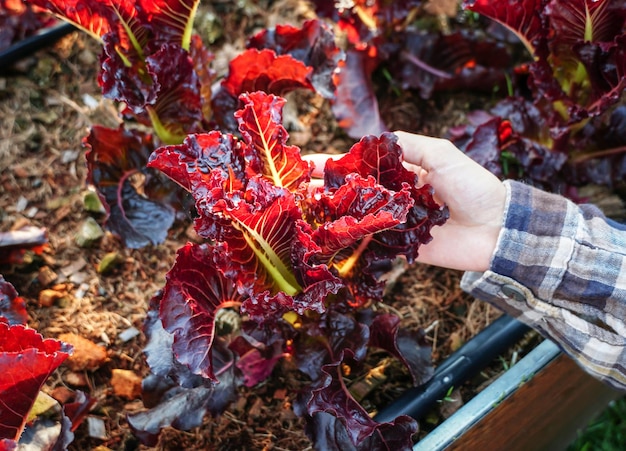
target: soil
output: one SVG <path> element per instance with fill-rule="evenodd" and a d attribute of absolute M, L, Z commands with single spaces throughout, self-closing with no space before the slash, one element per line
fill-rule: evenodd
<path fill-rule="evenodd" d="M 177 223 L 163 244 L 135 250 L 125 248 L 119 239 L 108 232 L 92 246 L 80 247 L 75 238 L 89 217 L 102 224 L 104 217 L 85 210 L 84 196 L 92 190 L 85 184 L 86 168 L 82 140 L 93 123 L 114 126 L 118 121 L 116 107 L 101 97 L 96 81 L 100 45 L 81 33 L 75 33 L 20 63 L 11 73 L 0 77 L 0 231 L 16 230 L 27 224 L 47 228 L 49 244 L 43 255 L 28 255 L 24 264 L 0 268 L 1 272 L 26 300 L 30 317 L 29 324 L 46 337 L 56 338 L 70 332 L 106 348 L 106 361 L 85 369 L 72 369 L 65 363 L 46 384 L 45 391 L 58 397 L 65 389 L 85 391 L 98 400 L 89 416 L 104 421 L 105 433 L 101 438 L 89 432 L 87 421 L 78 428 L 70 450 L 144 450 L 126 424 L 126 415 L 144 408 L 137 391 L 114 391 L 113 375 L 130 374 L 141 378 L 149 372 L 141 351 L 145 343 L 142 333 L 126 340 L 125 333 L 141 330 L 149 299 L 164 283 L 164 276 L 172 264 L 176 249 L 194 237 L 189 223 Z M 253 389 L 243 389 L 240 398 L 219 418 L 207 418 L 202 426 L 187 432 L 164 429 L 157 450 L 305 450 L 312 446 L 303 431 L 303 423 L 291 412 L 292 394 L 302 382 L 287 368 L 277 368 L 275 377 Z M 387 308 L 399 314 L 407 324 L 423 327 L 433 347 L 434 362 L 440 361 L 500 315 L 498 311 L 464 294 L 459 287 L 460 273 L 416 264 L 409 268 L 401 268 L 387 294 Z M 382 95 L 381 110 L 391 129 L 400 128 L 441 136 L 446 128 L 461 122 L 469 102 L 481 101 L 455 95 L 426 101 L 410 94 L 401 99 Z M 242 46 L 249 32 L 289 19 L 301 20 L 311 13 L 299 1 L 280 1 L 269 7 L 248 1 L 223 16 L 222 31 L 216 36 L 212 49 L 217 55 L 217 68 Z M 308 151 L 344 152 L 352 143 L 335 124 L 327 104 L 317 98 L 307 98 L 308 110 L 297 111 L 300 127 L 291 129 L 291 141 Z M 390 365 L 385 383 L 363 401 L 372 412 L 408 388 L 409 377 L 399 366 Z M 465 399 L 482 383 L 488 380 L 504 366 L 498 362 L 458 395 Z M 425 430 L 450 413 L 438 408 L 420 427 Z M 105 273 L 97 272 L 104 257 L 113 253 L 118 254 L 112 269 Z M 367 364 L 374 368 L 386 359 L 384 353 L 371 353 Z M 50 306 L 42 295 L 44 289 L 56 293 Z M 212 21 L 208 14 L 201 19 Z"/>

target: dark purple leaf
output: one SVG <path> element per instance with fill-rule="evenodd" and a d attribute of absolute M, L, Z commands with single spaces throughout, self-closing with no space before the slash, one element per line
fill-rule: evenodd
<path fill-rule="evenodd" d="M 325 364 L 334 363 L 340 360 L 345 350 L 350 350 L 351 354 L 356 361 L 362 361 L 366 355 L 369 338 L 369 328 L 358 322 L 353 315 L 330 309 L 318 318 L 303 319 L 302 324 L 294 341 L 294 357 L 299 370 L 308 375 L 312 381 L 317 381 L 323 376 L 322 368 Z"/>
<path fill-rule="evenodd" d="M 156 295 L 152 300 L 145 327 L 145 331 L 148 341 L 146 348 L 147 359 L 153 373 L 143 381 L 143 394 L 144 402 L 149 409 L 128 416 L 128 422 L 134 433 L 148 446 L 155 446 L 161 429 L 168 426 L 183 430 L 188 430 L 201 424 L 205 414 L 210 413 L 215 416 L 221 414 L 237 395 L 238 380 L 235 371 L 232 353 L 227 350 L 223 342 L 219 341 L 213 348 L 213 367 L 217 373 L 218 384 L 194 374 L 185 366 L 181 364 L 174 358 L 172 350 L 173 336 L 163 329 L 158 314 L 160 295 Z"/>
<path fill-rule="evenodd" d="M 363 51 L 351 50 L 346 52 L 346 60 L 339 63 L 339 69 L 335 83 L 337 88 L 336 97 L 332 104 L 332 109 L 340 127 L 342 127 L 350 137 L 357 138 L 370 134 L 378 135 L 388 130 L 380 116 L 377 98 L 372 86 L 371 75 L 378 62 Z"/>
<path fill-rule="evenodd" d="M 236 364 L 242 375 L 245 386 L 252 387 L 266 380 L 271 374 L 279 360 L 288 355 L 283 350 L 284 344 L 284 340 L 277 340 L 272 343 L 267 343 L 255 340 L 254 346 L 243 336 L 239 336 L 230 344 L 229 348 L 238 354 L 239 358 Z"/>
<path fill-rule="evenodd" d="M 309 431 L 318 434 L 310 438 L 315 441 L 319 437 L 322 441 L 321 445 L 315 444 L 321 449 L 344 449 L 346 435 L 352 445 L 361 450 L 377 450 L 412 449 L 412 435 L 417 431 L 417 425 L 414 419 L 407 416 L 399 417 L 391 423 L 377 423 L 350 394 L 343 381 L 341 366 L 344 360 L 335 363 L 324 365 L 323 370 L 324 375 L 319 384 L 312 391 L 311 397 L 307 404 L 307 415 L 314 418 L 318 412 L 324 412 L 335 417 L 336 421 L 323 421 L 314 425 Z M 339 425 L 345 428 L 346 434 L 336 432 Z"/>
<path fill-rule="evenodd" d="M 370 329 L 370 346 L 382 348 L 401 360 L 410 372 L 415 386 L 425 383 L 433 376 L 433 369 L 431 355 L 431 346 L 425 340 L 425 335 L 423 330 L 410 331 L 410 330 L 400 327 L 400 320 L 397 316 L 389 314 L 380 314 L 375 317 Z"/>
<path fill-rule="evenodd" d="M 398 67 L 390 61 L 393 69 L 398 72 L 403 88 L 413 88 L 418 89 L 422 98 L 430 98 L 435 91 L 448 90 L 467 90 L 491 93 L 496 88 L 505 89 L 505 70 L 511 67 L 510 51 L 502 44 L 480 37 L 464 30 L 449 34 L 419 33 L 407 33 L 405 48 L 400 54 Z"/>
<path fill-rule="evenodd" d="M 126 130 L 122 127 L 118 129 L 110 129 L 94 125 L 85 141 L 89 149 L 86 155 L 89 170 L 88 181 L 96 187 L 102 200 L 108 215 L 107 226 L 114 232 L 121 236 L 127 247 L 139 248 L 149 244 L 157 244 L 165 240 L 168 231 L 174 220 L 174 211 L 169 205 L 149 198 L 139 192 L 133 184 L 133 178 L 145 177 L 144 186 L 151 186 L 151 179 L 158 179 L 158 173 L 145 168 L 149 156 L 153 149 L 152 137 L 137 131 Z M 167 181 L 161 180 L 159 184 Z"/>
<path fill-rule="evenodd" d="M 212 353 L 215 336 L 215 318 L 219 309 L 230 307 L 239 308 L 243 299 L 237 292 L 234 284 L 217 269 L 213 261 L 215 249 L 206 245 L 187 244 L 178 251 L 176 262 L 166 277 L 166 283 L 160 306 L 160 316 L 164 329 L 174 335 L 174 341 L 172 347 L 176 360 L 185 365 L 194 373 L 215 381 L 217 380 L 214 373 Z"/>

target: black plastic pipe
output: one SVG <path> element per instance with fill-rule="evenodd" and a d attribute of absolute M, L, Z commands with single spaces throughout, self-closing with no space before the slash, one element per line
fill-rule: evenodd
<path fill-rule="evenodd" d="M 444 398 L 451 387 L 457 387 L 477 374 L 496 358 L 520 340 L 531 328 L 507 315 L 503 315 L 479 333 L 446 359 L 437 367 L 431 380 L 425 384 L 408 390 L 398 399 L 383 409 L 374 417 L 377 422 L 390 422 L 400 415 L 407 415 L 417 420 L 421 419 L 432 409 L 436 402 Z"/>
<path fill-rule="evenodd" d="M 69 23 L 63 22 L 61 24 L 46 28 L 36 34 L 30 36 L 14 44 L 0 52 L 0 71 L 5 71 L 10 68 L 13 64 L 39 50 L 49 46 L 68 34 L 76 30 L 76 27 Z"/>

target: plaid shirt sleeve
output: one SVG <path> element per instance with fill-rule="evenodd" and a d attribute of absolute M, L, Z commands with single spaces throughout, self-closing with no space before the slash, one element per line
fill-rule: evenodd
<path fill-rule="evenodd" d="M 507 197 L 503 226 L 489 270 L 484 273 L 465 273 L 462 282 L 463 289 L 480 299 L 487 301 L 532 327 L 546 337 L 556 342 L 564 352 L 571 356 L 588 372 L 614 387 L 626 391 L 626 226 L 607 219 L 597 208 L 590 205 L 577 205 L 562 197 L 538 190 L 518 182 L 506 181 Z"/>

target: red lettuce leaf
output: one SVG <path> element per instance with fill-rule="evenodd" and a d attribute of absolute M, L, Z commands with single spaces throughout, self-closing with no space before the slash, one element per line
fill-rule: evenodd
<path fill-rule="evenodd" d="M 228 347 L 239 355 L 236 365 L 243 377 L 244 385 L 251 387 L 267 379 L 271 374 L 279 360 L 288 355 L 283 350 L 285 344 L 283 339 L 278 339 L 274 336 L 267 337 L 263 342 L 253 339 L 254 345 L 241 335 L 234 339 Z M 268 337 L 270 343 L 265 343 Z"/>
<path fill-rule="evenodd" d="M 424 339 L 425 335 L 423 330 L 411 331 L 404 328 L 400 327 L 400 318 L 394 315 L 388 314 L 380 314 L 375 317 L 370 327 L 370 340 L 369 345 L 383 349 L 400 359 L 410 372 L 415 386 L 425 383 L 432 377 L 434 371 L 433 369 L 431 355 L 431 347 Z"/>
<path fill-rule="evenodd" d="M 335 161 L 328 160 L 325 170 L 325 187 L 332 192 L 347 183 L 354 173 L 358 174 L 362 177 L 371 177 L 384 188 L 410 198 L 409 210 L 406 214 L 406 220 L 399 220 L 395 227 L 389 227 L 367 237 L 348 253 L 344 253 L 335 257 L 336 266 L 344 277 L 349 275 L 346 282 L 351 286 L 356 304 L 362 304 L 372 297 L 380 297 L 382 286 L 377 280 L 379 273 L 376 266 L 403 254 L 411 263 L 417 256 L 419 246 L 431 240 L 430 230 L 433 226 L 443 224 L 448 216 L 447 208 L 437 205 L 432 196 L 432 188 L 428 185 L 417 188 L 417 176 L 402 166 L 402 150 L 397 143 L 397 137 L 390 133 L 384 133 L 381 137 L 367 136 L 353 146 L 347 154 Z M 355 266 L 351 269 L 339 260 L 343 258 Z M 317 222 L 334 219 L 318 215 Z"/>
<path fill-rule="evenodd" d="M 303 242 L 300 229 L 301 213 L 292 193 L 269 183 L 263 178 L 257 176 L 248 182 L 245 193 L 232 192 L 216 202 L 212 209 L 215 214 L 221 215 L 231 223 L 231 232 L 223 237 L 225 242 L 219 244 L 221 257 L 216 263 L 226 276 L 233 279 L 240 291 L 248 297 L 242 305 L 242 310 L 258 322 L 273 321 L 289 310 L 302 314 L 307 310 L 322 312 L 324 308 L 324 298 L 330 292 L 336 292 L 341 285 L 325 266 L 319 265 L 315 274 L 317 279 L 306 278 L 307 262 L 297 261 L 292 256 L 295 248 L 305 245 L 314 246 L 313 241 Z M 313 247 L 303 252 L 313 255 L 318 248 Z"/>
<path fill-rule="evenodd" d="M 34 330 L 21 325 L 10 325 L 0 320 L 0 367 L 4 369 L 0 374 L 0 439 L 17 440 L 22 432 L 28 414 L 34 402 L 41 387 L 50 375 L 71 353 L 71 346 L 52 339 L 45 339 Z"/>
<path fill-rule="evenodd" d="M 164 179 L 159 179 L 159 173 L 145 168 L 150 152 L 154 149 L 151 136 L 138 131 L 125 130 L 122 126 L 118 129 L 110 129 L 94 125 L 84 143 L 90 148 L 86 155 L 89 170 L 88 181 L 96 187 L 108 214 L 107 225 L 110 230 L 119 235 L 129 248 L 139 248 L 151 243 L 158 244 L 166 238 L 168 229 L 174 222 L 174 211 L 168 204 L 147 197 L 150 193 L 150 187 L 163 188 Z M 131 179 L 136 176 L 145 176 L 144 189 L 145 195 L 141 194 L 133 184 Z"/>
<path fill-rule="evenodd" d="M 174 335 L 173 351 L 177 360 L 188 367 L 193 373 L 217 381 L 213 368 L 212 349 L 216 334 L 215 329 L 215 318 L 219 309 L 229 307 L 239 307 L 242 299 L 231 280 L 225 278 L 218 270 L 213 262 L 215 249 L 204 244 L 200 245 L 188 244 L 178 250 L 176 261 L 172 269 L 168 272 L 160 306 L 160 316 L 164 329 Z"/>
<path fill-rule="evenodd" d="M 141 12 L 145 22 L 149 22 L 149 29 L 153 34 L 151 39 L 154 39 L 154 45 L 158 47 L 163 44 L 177 43 L 187 50 L 189 50 L 189 43 L 192 38 L 193 23 L 200 0 L 135 0 L 138 8 Z"/>
<path fill-rule="evenodd" d="M 298 88 L 314 90 L 311 79 L 313 69 L 289 55 L 277 55 L 272 49 L 248 49 L 229 62 L 229 73 L 214 94 L 211 103 L 215 120 L 221 129 L 233 132 L 237 131 L 237 124 L 232 115 L 241 105 L 238 99 L 241 94 L 262 91 L 269 94 L 284 95 Z"/>
<path fill-rule="evenodd" d="M 314 90 L 310 80 L 312 69 L 289 55 L 277 55 L 274 51 L 267 49 L 260 50 L 254 49 L 248 49 L 230 61 L 228 75 L 222 82 L 221 86 L 232 96 L 237 97 L 241 94 L 247 92 L 261 91 L 271 94 L 282 95 L 299 88 Z"/>
<path fill-rule="evenodd" d="M 0 317 L 5 318 L 10 325 L 21 324 L 26 324 L 28 320 L 28 316 L 24 299 L 18 296 L 17 292 L 11 283 L 7 282 L 1 274 L 0 276 Z"/>
<path fill-rule="evenodd" d="M 155 150 L 150 157 L 147 166 L 161 171 L 188 191 L 192 191 L 196 188 L 200 188 L 203 183 L 209 183 L 211 171 L 217 169 L 223 170 L 232 182 L 228 190 L 241 189 L 243 185 L 234 182 L 246 180 L 245 165 L 243 152 L 238 141 L 231 134 L 223 134 L 217 131 L 212 131 L 205 134 L 192 134 L 186 137 L 183 143 L 179 145 L 162 146 Z"/>
<path fill-rule="evenodd" d="M 194 62 L 189 53 L 177 44 L 164 44 L 160 48 L 129 67 L 125 60 L 118 51 L 118 44 L 113 35 L 105 35 L 104 40 L 104 52 L 101 59 L 102 70 L 99 75 L 99 81 L 104 97 L 126 104 L 126 113 L 132 113 L 141 122 L 147 125 L 152 125 L 163 142 L 170 144 L 182 142 L 185 135 L 199 130 L 203 119 L 202 102 L 200 95 L 201 86 Z"/>
<path fill-rule="evenodd" d="M 70 22 L 90 34 L 94 37 L 99 39 L 105 34 L 115 29 L 119 32 L 124 32 L 117 12 L 128 20 L 133 16 L 130 9 L 125 7 L 132 2 L 126 1 L 117 2 L 116 7 L 109 3 L 95 0 L 72 0 L 68 1 L 54 0 L 30 0 L 31 4 L 36 5 L 47 10 L 61 18 Z"/>
<path fill-rule="evenodd" d="M 122 0 L 110 1 L 88 0 L 32 0 L 31 3 L 46 9 L 58 16 L 76 25 L 96 38 L 101 38 L 108 33 L 112 32 L 116 35 L 121 44 L 120 50 L 127 58 L 131 56 L 127 52 L 131 47 L 138 56 L 142 55 L 145 46 L 150 42 L 155 49 L 164 44 L 177 43 L 188 50 L 192 27 L 199 0 Z"/>
<path fill-rule="evenodd" d="M 288 25 L 278 25 L 274 28 L 261 31 L 249 39 L 247 46 L 259 50 L 267 48 L 273 50 L 279 55 L 289 54 L 297 60 L 303 62 L 307 67 L 312 67 L 311 82 L 317 92 L 324 97 L 330 99 L 334 97 L 336 87 L 333 81 L 333 75 L 337 69 L 337 64 L 343 57 L 342 51 L 336 46 L 334 34 L 326 24 L 319 20 L 306 20 L 301 28 Z"/>
<path fill-rule="evenodd" d="M 192 27 L 199 0 L 123 0 L 114 2 L 90 0 L 81 3 L 52 0 L 34 0 L 37 4 L 72 22 L 103 42 L 99 82 L 105 97 L 125 103 L 128 112 L 132 112 L 140 120 L 153 126 L 160 139 L 167 144 L 180 143 L 187 133 L 199 131 L 202 120 L 208 120 L 204 113 L 210 114 L 207 101 L 201 99 L 200 94 L 209 94 L 213 73 L 203 65 L 210 62 L 211 57 L 198 38 L 192 38 Z M 191 61 L 190 52 L 197 60 Z"/>
<path fill-rule="evenodd" d="M 417 431 L 417 425 L 414 419 L 407 416 L 399 417 L 391 423 L 379 423 L 372 419 L 368 413 L 350 394 L 344 383 L 341 365 L 346 361 L 342 358 L 339 362 L 322 366 L 324 375 L 317 387 L 313 388 L 310 400 L 307 403 L 307 415 L 314 418 L 317 413 L 323 412 L 335 417 L 337 421 L 314 421 L 312 426 L 309 426 L 308 431 L 317 433 L 309 436 L 320 449 L 345 449 L 351 445 L 360 450 L 377 450 L 408 449 L 412 448 L 412 435 Z M 345 433 L 337 432 L 341 424 L 345 429 Z M 350 355 L 350 351 L 346 351 L 345 355 Z"/>
<path fill-rule="evenodd" d="M 246 157 L 248 161 L 248 172 L 252 174 L 261 174 L 278 187 L 283 187 L 293 192 L 297 191 L 301 184 L 309 181 L 311 171 L 308 163 L 302 160 L 299 147 L 285 145 L 289 135 L 282 124 L 282 110 L 285 102 L 283 98 L 261 92 L 248 93 L 239 97 L 245 106 L 234 114 L 239 123 L 239 128 L 247 145 L 246 150 Z"/>

